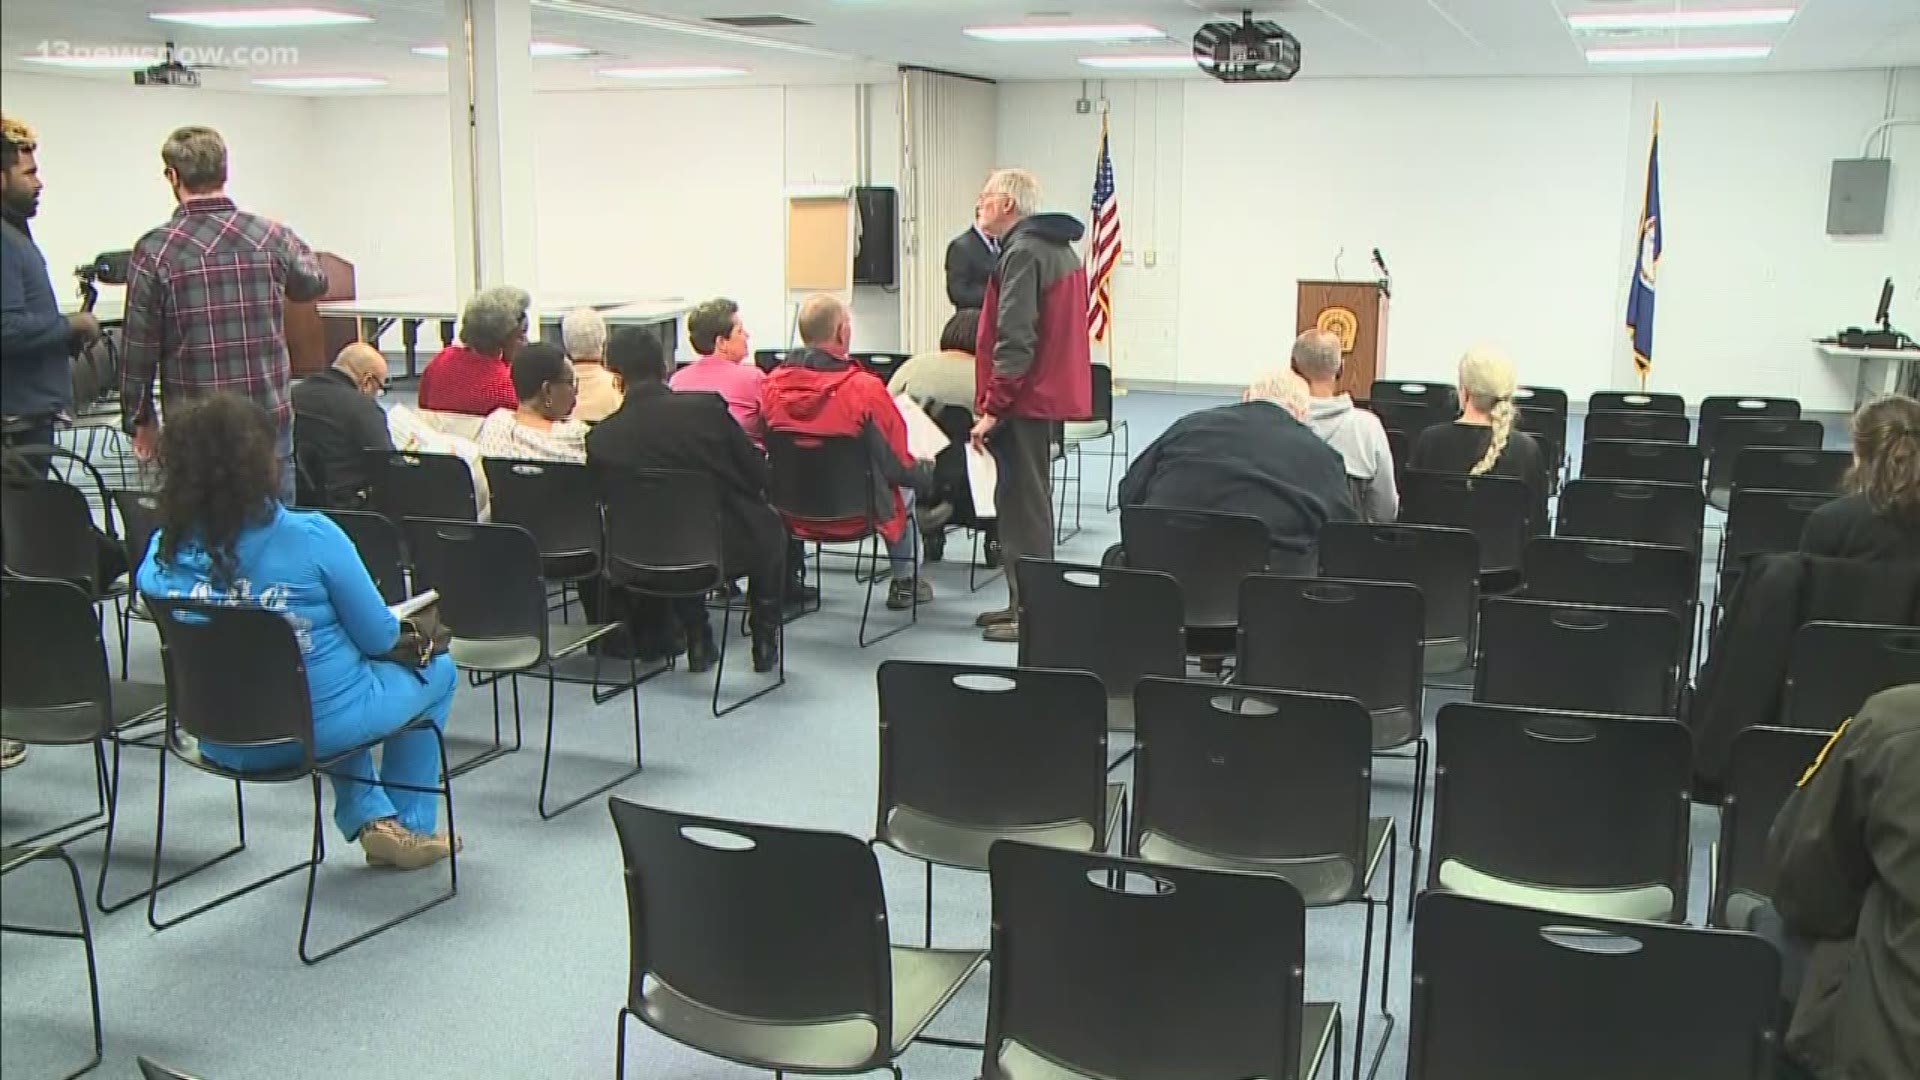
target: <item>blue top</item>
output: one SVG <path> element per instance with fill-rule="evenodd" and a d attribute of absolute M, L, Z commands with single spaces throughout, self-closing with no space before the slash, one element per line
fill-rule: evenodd
<path fill-rule="evenodd" d="M 61 313 L 45 259 L 30 236 L 11 221 L 0 222 L 0 359 L 0 413 L 10 416 L 46 416 L 71 406 L 72 380 L 69 346 L 71 339 L 70 324 Z"/>
<path fill-rule="evenodd" d="M 161 535 L 157 530 L 137 578 L 140 591 L 151 596 L 261 606 L 281 612 L 293 625 L 305 663 L 316 718 L 359 707 L 361 697 L 374 689 L 373 657 L 385 654 L 399 639 L 400 623 L 388 608 L 349 538 L 331 519 L 318 512 L 289 510 L 276 503 L 270 521 L 242 532 L 236 546 L 238 569 L 232 588 L 216 592 L 211 582 L 211 559 L 195 542 L 183 547 L 176 562 L 162 566 L 158 555 Z"/>

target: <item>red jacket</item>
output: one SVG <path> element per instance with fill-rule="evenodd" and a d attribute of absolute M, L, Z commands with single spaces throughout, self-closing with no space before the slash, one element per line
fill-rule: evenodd
<path fill-rule="evenodd" d="M 1085 234 L 1080 222 L 1067 214 L 1035 214 L 1020 221 L 1003 237 L 998 266 L 988 283 L 979 327 L 976 357 L 977 414 L 1058 421 L 1088 419 L 1091 412 L 1091 364 L 1088 324 L 1088 284 L 1084 266 L 1071 245 Z"/>
<path fill-rule="evenodd" d="M 483 417 L 500 408 L 512 410 L 518 407 L 518 397 L 512 382 L 510 365 L 501 354 L 483 354 L 462 344 L 454 344 L 445 348 L 430 361 L 422 372 L 418 383 L 417 402 L 420 409 L 466 414 Z"/>
<path fill-rule="evenodd" d="M 811 347 L 791 355 L 764 378 L 761 388 L 762 418 L 767 430 L 814 436 L 863 436 L 872 440 L 876 455 L 876 471 L 892 488 L 891 514 L 879 527 L 888 542 L 897 542 L 904 534 L 907 512 L 898 486 L 906 482 L 914 466 L 909 448 L 905 422 L 882 380 L 845 357 Z M 788 528 L 800 539 L 831 541 L 855 539 L 864 535 L 864 522 L 858 518 L 823 520 L 787 517 Z"/>

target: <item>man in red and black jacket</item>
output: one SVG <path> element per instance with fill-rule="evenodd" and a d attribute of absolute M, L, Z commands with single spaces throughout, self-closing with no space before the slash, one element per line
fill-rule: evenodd
<path fill-rule="evenodd" d="M 815 295 L 802 304 L 797 325 L 805 348 L 792 353 L 761 382 L 762 419 L 768 431 L 820 437 L 861 437 L 870 443 L 876 475 L 892 488 L 891 514 L 878 524 L 893 567 L 887 607 L 900 611 L 933 600 L 931 584 L 917 577 L 918 531 L 907 524 L 913 503 L 913 487 L 922 475 L 910 453 L 905 421 L 882 380 L 850 359 L 851 315 L 845 304 L 832 295 Z M 800 539 L 827 541 L 856 539 L 864 535 L 865 519 L 815 520 L 786 516 L 790 532 Z"/>
<path fill-rule="evenodd" d="M 998 265 L 987 286 L 978 337 L 976 423 L 972 430 L 972 443 L 992 449 L 997 467 L 996 511 L 1009 596 L 1007 608 L 978 616 L 988 641 L 1019 641 L 1017 576 L 1013 570 L 1022 556 L 1053 558 L 1053 530 L 1049 462 L 1053 428 L 1062 421 L 1086 419 L 1091 413 L 1091 364 L 1087 318 L 1088 284 L 1082 260 L 1072 246 L 1086 232 L 1082 223 L 1067 214 L 1035 213 L 1042 194 L 1037 179 L 1024 168 L 995 171 L 979 196 L 976 213 L 983 229 L 999 241 Z"/>

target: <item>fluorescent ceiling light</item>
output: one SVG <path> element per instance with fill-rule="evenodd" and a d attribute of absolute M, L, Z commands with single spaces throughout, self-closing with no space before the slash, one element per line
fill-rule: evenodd
<path fill-rule="evenodd" d="M 1733 45 L 1729 46 L 1613 47 L 1589 48 L 1584 52 L 1588 63 L 1711 61 L 1757 60 L 1768 58 L 1771 52 L 1771 45 Z"/>
<path fill-rule="evenodd" d="M 1701 29 L 1784 25 L 1794 18 L 1797 9 L 1788 7 L 1771 8 L 1580 13 L 1567 15 L 1567 23 L 1573 30 L 1594 31 L 1667 30 Z"/>
<path fill-rule="evenodd" d="M 156 12 L 149 13 L 149 18 L 156 21 L 181 24 L 210 29 L 272 29 L 350 25 L 373 21 L 369 15 L 301 7 L 291 8 Z"/>
<path fill-rule="evenodd" d="M 530 55 L 536 58 L 574 58 L 589 55 L 594 51 L 587 47 L 542 41 L 530 42 Z M 446 59 L 449 55 L 449 46 L 442 44 L 415 46 L 410 51 L 417 55 L 438 59 Z"/>
<path fill-rule="evenodd" d="M 1130 70 L 1164 70 L 1197 69 L 1197 62 L 1191 54 L 1175 55 L 1095 56 L 1080 57 L 1078 62 L 1085 66 L 1103 69 Z"/>
<path fill-rule="evenodd" d="M 335 90 L 372 88 L 386 85 L 387 79 L 368 76 L 335 76 L 276 77 L 251 80 L 253 85 L 275 89 L 292 90 Z"/>
<path fill-rule="evenodd" d="M 749 74 L 745 69 L 723 66 L 661 66 L 657 67 L 628 67 L 600 69 L 598 74 L 616 78 L 642 80 L 677 80 L 732 77 Z"/>
<path fill-rule="evenodd" d="M 20 58 L 24 61 L 51 66 L 85 70 L 142 70 L 158 62 L 156 58 L 133 55 L 108 53 L 104 54 L 70 55 L 49 55 L 29 54 Z"/>
<path fill-rule="evenodd" d="M 743 45 L 834 59 L 850 59 L 847 54 L 778 39 L 740 32 L 732 29 L 652 15 L 576 0 L 529 0 L 532 7 L 565 14 Z"/>
<path fill-rule="evenodd" d="M 1160 40 L 1167 36 L 1162 30 L 1143 24 L 1029 24 L 1023 25 L 970 27 L 963 29 L 966 35 L 983 40 L 1001 43 L 1068 42 L 1107 42 Z"/>

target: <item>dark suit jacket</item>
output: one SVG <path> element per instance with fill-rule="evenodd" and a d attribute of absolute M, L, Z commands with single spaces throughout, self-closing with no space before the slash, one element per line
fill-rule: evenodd
<path fill-rule="evenodd" d="M 976 229 L 971 226 L 948 244 L 945 260 L 947 291 L 950 302 L 959 310 L 982 308 L 988 281 L 997 268 L 999 258 Z"/>
<path fill-rule="evenodd" d="M 347 375 L 330 367 L 303 379 L 292 387 L 291 398 L 295 414 L 296 461 L 300 469 L 325 490 L 309 493 L 330 508 L 358 508 L 371 480 L 367 450 L 393 450 L 386 414 L 373 398 L 364 395 Z"/>

